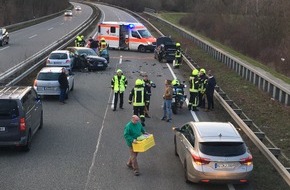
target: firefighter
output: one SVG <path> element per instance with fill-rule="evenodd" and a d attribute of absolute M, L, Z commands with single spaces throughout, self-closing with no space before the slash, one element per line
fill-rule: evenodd
<path fill-rule="evenodd" d="M 148 118 L 152 118 L 149 115 L 150 98 L 151 96 L 151 87 L 154 88 L 156 88 L 156 86 L 154 82 L 148 79 L 148 75 L 146 74 L 144 74 L 143 77 L 143 81 L 144 87 L 146 91 L 148 99 L 148 100 L 145 104 L 145 108 L 144 113 L 145 111 L 145 117 Z"/>
<path fill-rule="evenodd" d="M 75 45 L 76 47 L 80 47 L 82 42 L 82 38 L 79 34 L 75 39 Z"/>
<path fill-rule="evenodd" d="M 176 68 L 178 68 L 181 64 L 182 60 L 181 47 L 180 43 L 176 43 L 176 46 L 175 59 L 173 63 L 173 67 Z"/>
<path fill-rule="evenodd" d="M 145 104 L 148 100 L 148 96 L 145 89 L 143 81 L 141 79 L 137 79 L 135 82 L 135 86 L 131 91 L 129 97 L 129 101 L 128 99 L 129 104 L 133 104 L 133 108 L 134 114 L 135 115 L 139 116 L 141 121 L 142 126 L 145 126 L 145 116 L 144 114 Z"/>
<path fill-rule="evenodd" d="M 208 77 L 206 75 L 206 70 L 202 68 L 201 68 L 199 72 L 199 102 L 198 107 L 203 108 L 205 108 L 205 100 L 206 96 L 205 93 L 208 80 Z"/>
<path fill-rule="evenodd" d="M 106 42 L 105 38 L 102 37 L 99 43 L 99 49 L 100 53 L 102 50 L 107 48 L 108 46 L 107 42 Z"/>
<path fill-rule="evenodd" d="M 85 39 L 84 35 L 81 35 L 81 39 L 79 43 L 79 47 L 85 47 L 86 42 Z"/>
<path fill-rule="evenodd" d="M 194 111 L 200 111 L 197 109 L 198 103 L 198 98 L 199 84 L 199 80 L 198 76 L 199 72 L 197 69 L 194 69 L 192 72 L 192 74 L 189 79 L 190 89 L 189 88 L 190 94 L 190 98 L 188 106 L 188 109 Z"/>
<path fill-rule="evenodd" d="M 127 80 L 125 75 L 123 75 L 123 73 L 121 69 L 118 69 L 116 73 L 112 79 L 111 82 L 111 87 L 115 94 L 114 95 L 114 106 L 113 111 L 116 111 L 116 109 L 118 101 L 118 97 L 120 97 L 120 101 L 119 106 L 120 109 L 123 109 L 123 102 L 124 92 L 127 87 Z"/>

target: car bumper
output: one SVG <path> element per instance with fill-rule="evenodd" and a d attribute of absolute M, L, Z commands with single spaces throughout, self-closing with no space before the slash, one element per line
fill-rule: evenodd
<path fill-rule="evenodd" d="M 0 147 L 15 146 L 23 146 L 27 144 L 27 137 L 25 136 L 26 137 L 21 137 L 19 141 L 0 141 Z"/>
<path fill-rule="evenodd" d="M 188 175 L 189 176 L 189 180 L 195 183 L 205 182 L 210 183 L 231 183 L 235 184 L 240 183 L 245 183 L 239 180 L 247 180 L 244 182 L 247 182 L 248 181 L 251 174 L 252 170 L 244 172 L 233 172 L 229 171 L 211 172 L 206 172 L 206 173 L 201 171 L 199 167 L 198 169 L 194 168 L 196 169 L 191 170 Z"/>
<path fill-rule="evenodd" d="M 149 45 L 145 46 L 146 48 L 146 50 L 155 51 L 153 50 L 157 47 L 154 45 Z"/>

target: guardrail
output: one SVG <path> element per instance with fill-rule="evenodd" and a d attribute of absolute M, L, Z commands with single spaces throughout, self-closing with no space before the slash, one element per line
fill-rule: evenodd
<path fill-rule="evenodd" d="M 99 18 L 100 14 L 98 14 L 94 11 L 93 15 L 87 20 L 82 23 L 77 29 L 67 34 L 57 41 L 54 42 L 44 49 L 43 49 L 27 59 L 19 63 L 13 67 L 2 73 L 1 72 L 0 79 L 0 84 L 4 84 L 7 86 L 15 84 L 27 76 L 42 64 L 52 50 L 59 49 L 61 49 L 65 47 L 73 41 L 74 39 L 73 37 L 81 33 L 87 29 L 95 20 Z M 95 8 L 94 10 L 96 10 L 96 6 Z M 25 24 L 27 24 L 26 21 Z"/>
<path fill-rule="evenodd" d="M 149 15 L 155 19 L 176 31 L 184 37 L 189 39 L 217 60 L 225 64 L 245 79 L 249 81 L 262 90 L 268 93 L 276 100 L 277 100 L 285 105 L 290 105 L 290 85 L 281 80 L 274 77 L 269 73 L 257 67 L 250 65 L 247 61 L 241 60 L 227 52 L 214 46 L 214 45 L 195 35 L 183 29 L 179 26 L 177 26 L 161 18 L 156 16 L 150 12 L 144 12 Z"/>

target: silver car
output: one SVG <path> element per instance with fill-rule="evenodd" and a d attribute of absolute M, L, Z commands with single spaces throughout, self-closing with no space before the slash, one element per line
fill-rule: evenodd
<path fill-rule="evenodd" d="M 37 94 L 42 96 L 45 95 L 59 95 L 60 93 L 60 91 L 58 79 L 60 74 L 61 74 L 62 70 L 63 67 L 43 67 L 39 72 L 34 82 L 34 89 L 36 90 Z M 68 70 L 67 75 L 69 76 L 67 76 L 69 84 L 69 87 L 66 92 L 66 97 L 68 98 L 69 91 L 73 91 L 74 87 L 74 77 L 72 73 Z"/>
<path fill-rule="evenodd" d="M 238 132 L 232 124 L 228 122 L 188 122 L 180 128 L 173 128 L 174 132 L 174 137 L 175 153 L 180 159 L 185 172 L 185 181 L 197 183 L 201 182 L 208 183 L 244 183 L 248 182 L 249 177 L 253 169 L 252 155 L 250 153 L 245 143 Z"/>
<path fill-rule="evenodd" d="M 73 53 L 68 51 L 69 50 L 54 50 L 56 51 L 52 51 L 48 57 L 46 64 L 46 66 L 59 67 L 65 67 L 70 70 L 73 68 L 74 62 L 74 55 Z"/>

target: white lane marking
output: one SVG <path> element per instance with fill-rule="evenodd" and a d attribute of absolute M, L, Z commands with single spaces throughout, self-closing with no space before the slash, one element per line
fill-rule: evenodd
<path fill-rule="evenodd" d="M 52 30 L 54 28 L 52 27 L 47 30 Z"/>
<path fill-rule="evenodd" d="M 29 39 L 31 39 L 37 36 L 37 34 L 34 35 L 29 37 Z"/>
<path fill-rule="evenodd" d="M 88 175 L 87 176 L 87 180 L 85 186 L 85 190 L 89 189 L 88 188 L 88 186 L 90 182 L 93 170 L 93 169 L 95 166 L 96 157 L 99 149 L 101 139 L 104 127 L 105 120 L 108 112 L 109 107 L 109 103 L 106 108 L 102 123 L 101 129 L 100 129 L 97 142 L 96 148 L 94 153 L 93 156 L 90 168 L 89 169 Z M 112 95 L 112 89 L 109 96 L 109 98 L 108 103 Z"/>
<path fill-rule="evenodd" d="M 2 51 L 10 47 L 11 46 L 7 46 L 5 47 L 0 49 L 0 51 Z"/>
<path fill-rule="evenodd" d="M 199 120 L 197 116 L 194 111 L 190 111 L 192 116 L 194 120 L 194 121 L 198 122 Z M 170 71 L 174 79 L 176 79 L 177 78 L 173 71 L 173 70 L 169 64 L 167 63 L 166 63 L 168 68 L 169 68 Z M 185 100 L 187 107 L 189 102 L 187 98 L 186 97 L 186 102 Z"/>

